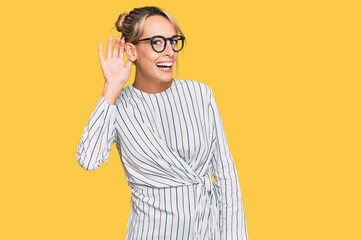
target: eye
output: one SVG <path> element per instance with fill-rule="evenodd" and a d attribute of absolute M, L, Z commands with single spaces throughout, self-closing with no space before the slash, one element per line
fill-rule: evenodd
<path fill-rule="evenodd" d="M 178 41 L 178 39 L 173 39 L 172 41 L 171 39 L 171 44 L 172 44 L 176 45 Z"/>
<path fill-rule="evenodd" d="M 160 40 L 154 40 L 153 43 L 154 45 L 158 45 L 162 43 L 161 42 Z"/>

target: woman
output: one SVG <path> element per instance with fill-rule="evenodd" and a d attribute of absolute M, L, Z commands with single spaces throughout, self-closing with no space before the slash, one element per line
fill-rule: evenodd
<path fill-rule="evenodd" d="M 220 114 L 211 88 L 204 83 L 193 80 L 181 80 L 172 77 L 174 65 L 177 61 L 179 52 L 183 47 L 185 38 L 176 20 L 166 11 L 156 7 L 142 7 L 120 15 L 116 24 L 118 31 L 122 33 L 122 38 L 117 37 L 112 51 L 113 38 L 109 38 L 106 61 L 103 57 L 102 44 L 99 45 L 99 57 L 105 81 L 103 93 L 93 111 L 81 137 L 77 152 L 78 163 L 87 170 L 95 170 L 108 159 L 112 144 L 116 143 L 132 194 L 131 207 L 125 239 L 248 239 L 245 216 L 236 169 L 228 146 Z M 136 67 L 134 84 L 124 87 L 129 78 L 133 62 Z M 124 64 L 124 50 L 128 59 Z M 212 170 L 215 182 L 211 178 Z"/>

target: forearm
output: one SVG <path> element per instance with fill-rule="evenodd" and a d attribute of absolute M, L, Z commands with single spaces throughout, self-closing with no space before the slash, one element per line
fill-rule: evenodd
<path fill-rule="evenodd" d="M 237 239 L 244 240 L 248 239 L 245 214 L 243 206 L 241 191 L 238 180 L 237 173 L 235 172 L 227 176 L 223 176 L 218 179 L 217 183 L 220 203 L 220 224 L 222 236 L 221 240 L 222 239 Z"/>
<path fill-rule="evenodd" d="M 115 119 L 116 105 L 110 105 L 104 97 L 101 97 L 98 102 L 90 117 L 82 135 L 77 150 L 77 156 L 78 162 L 81 166 L 87 170 L 96 170 L 103 162 L 107 161 L 112 144 L 116 139 L 117 134 L 115 126 Z"/>

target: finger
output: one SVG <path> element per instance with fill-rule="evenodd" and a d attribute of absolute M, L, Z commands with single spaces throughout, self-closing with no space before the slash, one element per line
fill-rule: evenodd
<path fill-rule="evenodd" d="M 99 40 L 99 47 L 98 51 L 99 53 L 99 57 L 101 65 L 103 65 L 104 60 L 103 53 L 103 47 L 101 42 Z"/>
<path fill-rule="evenodd" d="M 124 57 L 125 42 L 125 40 L 123 36 L 120 43 L 119 56 L 119 57 L 123 59 Z"/>
<path fill-rule="evenodd" d="M 120 41 L 121 43 L 120 38 L 120 36 L 117 36 L 117 37 L 114 44 L 113 49 L 113 57 L 117 57 L 118 59 L 119 55 L 119 51 Z"/>
<path fill-rule="evenodd" d="M 108 41 L 107 52 L 107 57 L 106 55 L 107 59 L 111 58 L 111 49 L 113 40 L 113 36 L 111 34 Z"/>

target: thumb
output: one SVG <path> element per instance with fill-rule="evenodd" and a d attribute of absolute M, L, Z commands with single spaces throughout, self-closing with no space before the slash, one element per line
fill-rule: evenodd
<path fill-rule="evenodd" d="M 134 61 L 132 61 L 128 59 L 126 63 L 126 68 L 131 68 L 131 66 L 133 62 Z"/>

